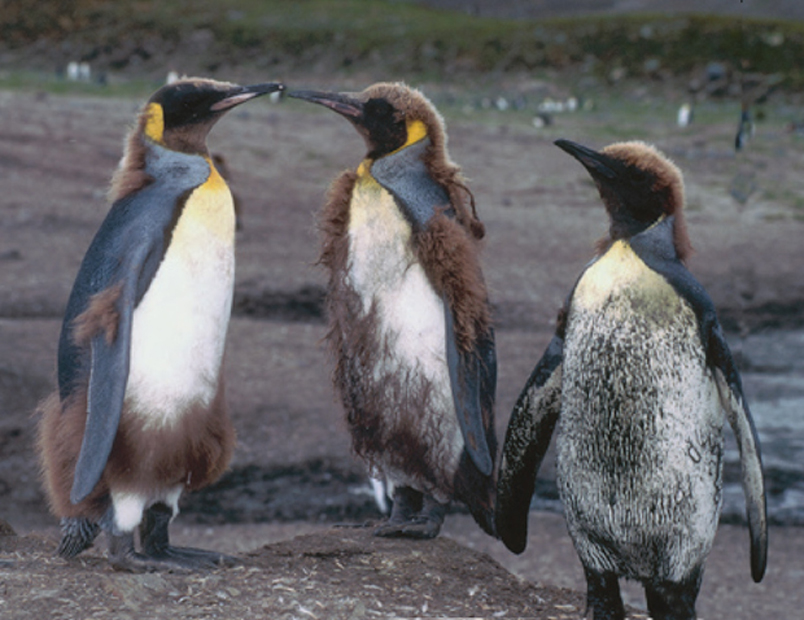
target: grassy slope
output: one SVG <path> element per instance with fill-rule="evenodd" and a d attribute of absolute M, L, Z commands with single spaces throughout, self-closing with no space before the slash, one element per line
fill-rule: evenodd
<path fill-rule="evenodd" d="M 165 0 L 122 2 L 91 0 L 38 0 L 33 11 L 26 0 L 4 0 L 0 21 L 0 41 L 19 51 L 44 38 L 61 45 L 67 42 L 73 52 L 113 71 L 130 71 L 132 54 L 118 52 L 128 44 L 146 69 L 157 48 L 162 55 L 181 50 L 199 29 L 213 35 L 196 55 L 200 70 L 213 71 L 225 60 L 259 66 L 308 67 L 336 71 L 378 66 L 406 77 L 447 77 L 480 72 L 501 74 L 584 64 L 604 76 L 614 67 L 622 67 L 635 77 L 659 67 L 671 74 L 682 74 L 716 60 L 733 67 L 780 76 L 783 88 L 795 90 L 804 87 L 804 24 L 709 17 L 618 16 L 537 22 L 479 19 L 460 13 L 438 11 L 400 1 L 382 0 Z"/>

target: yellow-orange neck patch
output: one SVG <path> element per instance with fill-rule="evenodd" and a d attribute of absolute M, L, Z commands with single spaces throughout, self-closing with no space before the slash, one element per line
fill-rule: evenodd
<path fill-rule="evenodd" d="M 427 137 L 427 129 L 425 124 L 419 120 L 415 120 L 407 122 L 407 139 L 405 144 L 399 148 L 404 148 L 413 144 Z"/>
<path fill-rule="evenodd" d="M 210 174 L 205 183 L 203 184 L 209 189 L 220 190 L 226 188 L 228 189 L 228 185 L 214 165 L 212 161 L 209 157 L 204 157 L 210 167 Z"/>
<path fill-rule="evenodd" d="M 159 143 L 163 143 L 164 127 L 164 114 L 162 106 L 157 103 L 150 103 L 147 107 L 145 112 L 146 120 L 144 131 L 145 135 L 155 142 Z"/>

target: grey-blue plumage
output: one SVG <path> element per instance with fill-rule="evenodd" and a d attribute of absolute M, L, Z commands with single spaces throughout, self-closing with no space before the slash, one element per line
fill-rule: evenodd
<path fill-rule="evenodd" d="M 594 609 L 596 619 L 625 617 L 617 583 L 619 576 L 642 581 L 653 618 L 692 618 L 705 560 L 713 542 L 722 499 L 723 410 L 732 425 L 740 447 L 751 539 L 752 578 L 761 580 L 766 564 L 767 534 L 759 445 L 737 372 L 708 294 L 682 263 L 689 246 L 682 215 L 683 189 L 679 170 L 656 150 L 641 143 L 615 144 L 598 153 L 562 140 L 558 144 L 582 162 L 596 182 L 611 218 L 610 235 L 599 255 L 584 270 L 568 298 L 555 337 L 521 394 L 508 427 L 498 488 L 497 526 L 510 549 L 520 552 L 526 544 L 527 511 L 537 471 L 556 423 L 557 479 L 570 533 L 588 579 L 588 605 Z"/>

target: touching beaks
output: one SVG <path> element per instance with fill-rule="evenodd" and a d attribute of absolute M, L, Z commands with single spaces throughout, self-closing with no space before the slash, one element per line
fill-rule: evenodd
<path fill-rule="evenodd" d="M 212 105 L 210 109 L 213 111 L 224 111 L 241 104 L 251 99 L 267 94 L 284 91 L 286 87 L 281 83 L 277 83 L 271 82 L 239 87 L 234 89 L 223 99 Z"/>
<path fill-rule="evenodd" d="M 359 120 L 362 116 L 364 110 L 362 102 L 348 95 L 340 93 L 315 91 L 292 91 L 287 94 L 288 97 L 300 99 L 308 101 L 322 105 L 340 114 L 350 120 L 355 121 Z"/>
<path fill-rule="evenodd" d="M 569 140 L 559 139 L 554 142 L 554 144 L 577 159 L 594 177 L 603 177 L 607 179 L 612 180 L 619 176 L 619 170 L 622 166 L 614 159 L 604 154 Z"/>

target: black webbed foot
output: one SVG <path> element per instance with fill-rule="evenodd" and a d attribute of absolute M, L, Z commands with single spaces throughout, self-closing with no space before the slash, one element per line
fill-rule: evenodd
<path fill-rule="evenodd" d="M 135 572 L 152 572 L 164 570 L 178 572 L 185 572 L 231 566 L 239 563 L 237 558 L 217 552 L 192 548 L 176 547 L 169 544 L 168 526 L 172 517 L 172 510 L 164 504 L 156 504 L 145 511 L 140 529 L 142 553 L 135 552 L 133 533 L 110 534 L 109 561 L 116 570 Z"/>
<path fill-rule="evenodd" d="M 431 539 L 437 537 L 447 511 L 448 505 L 439 503 L 433 498 L 408 487 L 400 487 L 395 489 L 392 513 L 388 520 L 374 530 L 374 535 L 380 537 L 393 537 L 419 539 Z"/>

